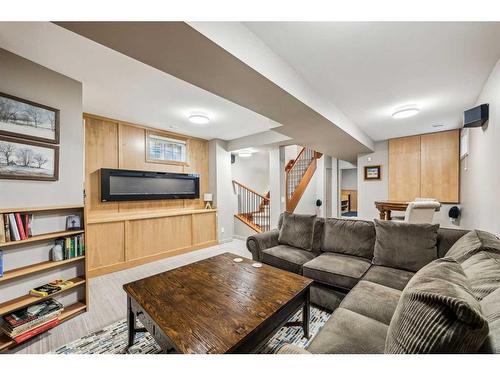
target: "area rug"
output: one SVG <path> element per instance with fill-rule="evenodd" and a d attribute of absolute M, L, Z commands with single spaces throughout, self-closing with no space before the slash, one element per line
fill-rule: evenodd
<path fill-rule="evenodd" d="M 125 350 L 127 342 L 127 324 L 126 320 L 121 320 L 106 327 L 101 330 L 80 338 L 51 352 L 53 354 L 126 354 Z M 303 348 L 306 347 L 311 340 L 330 317 L 330 313 L 311 306 L 310 333 L 310 339 L 308 340 L 303 337 L 303 332 L 301 326 L 289 327 L 283 327 L 260 349 L 260 353 L 269 354 L 275 353 L 281 346 L 287 343 L 293 344 Z M 161 352 L 160 348 L 149 333 L 136 333 L 135 344 L 129 350 L 129 354 L 156 354 Z M 300 321 L 302 317 L 302 313 L 300 309 L 289 321 Z"/>

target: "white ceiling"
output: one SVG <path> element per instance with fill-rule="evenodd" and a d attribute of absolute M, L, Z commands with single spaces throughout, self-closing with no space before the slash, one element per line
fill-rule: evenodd
<path fill-rule="evenodd" d="M 85 112 L 91 113 L 207 139 L 217 138 L 229 140 L 265 131 L 278 125 L 265 117 L 188 83 L 51 23 L 45 22 L 0 22 L 0 47 L 10 51 L 83 83 L 83 107 Z M 205 112 L 211 119 L 209 126 L 198 126 L 190 123 L 186 117 L 192 112 Z"/>
<path fill-rule="evenodd" d="M 420 23 L 302 22 L 252 22 L 244 24 L 286 61 L 319 93 L 333 103 L 374 140 L 438 131 L 461 127 L 463 110 L 473 106 L 489 74 L 500 57 L 500 23 Z M 420 113 L 415 117 L 396 120 L 391 117 L 395 108 L 414 103 L 420 107 Z M 440 123 L 443 127 L 433 128 Z"/>

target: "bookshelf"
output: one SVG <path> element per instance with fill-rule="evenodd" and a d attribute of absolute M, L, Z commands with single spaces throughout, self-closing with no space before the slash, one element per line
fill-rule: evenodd
<path fill-rule="evenodd" d="M 83 293 L 79 294 L 79 301 L 65 306 L 59 318 L 59 324 L 64 322 L 87 310 L 88 285 L 87 280 L 87 259 L 85 255 L 59 261 L 43 261 L 5 271 L 0 279 L 0 294 L 4 286 L 14 280 L 20 280 L 28 277 L 32 280 L 36 280 L 36 276 L 50 270 L 55 270 L 72 265 L 77 265 L 83 263 L 83 273 L 69 280 L 73 282 L 71 286 L 45 297 L 32 296 L 26 289 L 19 290 L 18 297 L 0 303 L 0 316 L 49 298 L 56 298 L 61 295 L 83 289 Z M 64 230 L 38 234 L 23 240 L 4 242 L 0 242 L 0 248 L 4 253 L 4 257 L 10 250 L 23 251 L 23 246 L 46 242 L 60 238 L 70 237 L 81 234 L 85 235 L 84 227 L 82 230 Z M 81 217 L 81 222 L 84 223 L 84 205 L 66 205 L 60 206 L 27 207 L 19 208 L 0 208 L 0 214 L 17 212 L 25 214 L 49 213 L 64 216 L 71 210 L 71 214 L 77 212 Z M 0 352 L 12 349 L 17 346 L 26 343 L 18 344 L 12 339 L 0 331 Z M 4 269 L 8 266 L 4 260 Z M 40 285 L 46 283 L 41 281 Z M 32 340 L 35 336 L 27 341 Z"/>

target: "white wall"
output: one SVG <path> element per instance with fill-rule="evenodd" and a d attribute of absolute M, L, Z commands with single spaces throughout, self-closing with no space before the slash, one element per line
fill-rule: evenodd
<path fill-rule="evenodd" d="M 19 180 L 0 180 L 0 207 L 23 207 L 53 205 L 83 204 L 83 133 L 82 112 L 82 84 L 72 79 L 50 70 L 0 48 L 0 92 L 13 95 L 18 97 L 49 106 L 60 110 L 60 140 L 59 163 L 59 180 L 54 182 Z"/>
<path fill-rule="evenodd" d="M 350 190 L 357 190 L 358 181 L 357 176 L 357 169 L 342 169 L 341 172 L 342 173 L 341 180 L 341 189 Z"/>
<path fill-rule="evenodd" d="M 269 150 L 260 150 L 257 152 L 252 154 L 252 156 L 247 158 L 243 158 L 236 155 L 235 158 L 235 163 L 231 164 L 231 169 L 232 179 L 241 183 L 263 195 L 269 191 Z"/>
<path fill-rule="evenodd" d="M 500 109 L 500 60 L 491 73 L 475 105 L 489 103 L 489 120 L 486 128 L 472 128 L 469 132 L 469 156 L 461 162 L 461 203 L 462 212 L 461 225 L 465 228 L 475 228 L 500 234 L 500 221 L 499 217 L 500 207 Z"/>
<path fill-rule="evenodd" d="M 0 179 L 0 208 L 30 207 L 54 205 L 81 205 L 83 201 L 83 135 L 82 112 L 82 84 L 76 81 L 0 48 L 0 92 L 8 94 L 59 109 L 60 113 L 59 180 L 54 182 Z M 30 289 L 60 278 L 68 279 L 84 274 L 83 262 L 12 281 L 1 286 L 0 302 L 24 295 Z M 4 271 L 13 269 L 49 260 L 49 251 L 53 244 L 53 239 L 13 248 L 4 254 Z M 65 230 L 65 216 L 79 212 L 59 213 L 38 213 L 34 215 L 34 234 Z M 65 305 L 75 303 L 81 296 L 81 289 L 57 298 Z"/>
<path fill-rule="evenodd" d="M 382 141 L 374 143 L 374 152 L 358 156 L 358 171 L 357 175 L 358 181 L 358 217 L 364 219 L 373 219 L 379 217 L 379 212 L 375 207 L 374 202 L 378 200 L 388 200 L 388 141 Z M 364 181 L 364 167 L 369 165 L 381 165 L 381 181 Z"/>
<path fill-rule="evenodd" d="M 234 194 L 231 179 L 231 158 L 230 153 L 226 149 L 227 146 L 225 141 L 218 139 L 214 139 L 209 142 L 209 189 L 213 196 L 213 201 L 217 211 L 218 236 L 219 242 L 226 242 L 232 240 L 234 223 L 234 215 L 232 195 Z"/>

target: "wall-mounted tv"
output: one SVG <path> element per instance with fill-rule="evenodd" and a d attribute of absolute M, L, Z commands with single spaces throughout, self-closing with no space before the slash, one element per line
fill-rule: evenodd
<path fill-rule="evenodd" d="M 193 174 L 173 173 L 114 169 L 101 168 L 100 172 L 101 182 L 101 202 L 114 201 L 149 200 L 170 199 L 194 199 L 199 198 L 199 174 Z"/>

